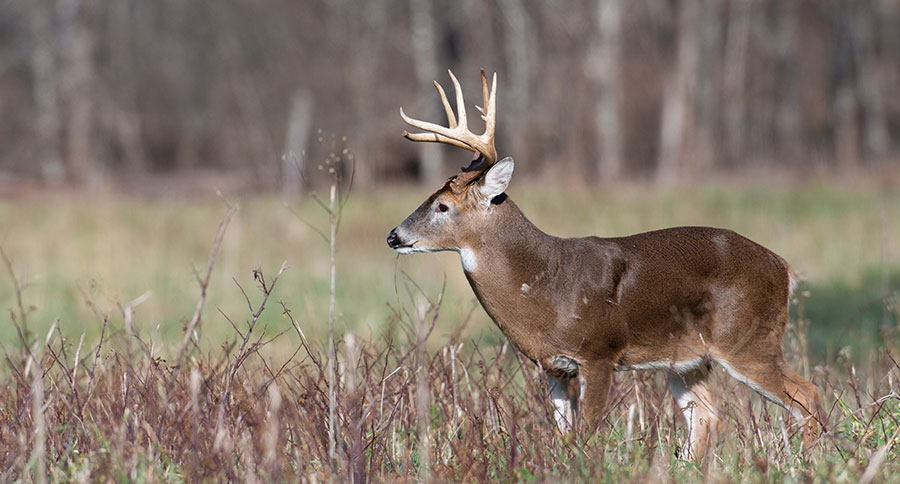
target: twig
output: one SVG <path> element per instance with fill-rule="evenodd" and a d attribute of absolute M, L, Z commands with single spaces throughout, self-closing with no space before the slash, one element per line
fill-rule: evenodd
<path fill-rule="evenodd" d="M 329 241 L 328 236 L 321 230 L 317 227 L 300 216 L 298 212 L 286 204 L 286 207 L 296 219 L 312 230 L 321 237 L 324 242 L 328 243 Z"/>
<path fill-rule="evenodd" d="M 221 427 L 223 423 L 224 413 L 224 408 L 229 395 L 234 376 L 243 361 L 245 360 L 248 353 L 245 352 L 254 327 L 265 308 L 266 302 L 273 291 L 281 274 L 286 270 L 288 262 L 284 261 L 279 271 L 273 280 L 270 286 L 266 287 L 264 281 L 262 285 L 264 296 L 255 313 L 253 313 L 249 328 L 243 338 L 241 346 L 228 374 L 224 391 L 220 400 L 217 421 L 217 425 Z M 261 272 L 254 272 L 259 275 L 256 277 L 262 278 Z"/>
<path fill-rule="evenodd" d="M 334 335 L 335 304 L 336 288 L 336 246 L 335 242 L 336 230 L 335 198 L 337 185 L 336 181 L 331 184 L 330 195 L 330 204 L 328 208 L 330 231 L 329 245 L 330 249 L 330 282 L 329 315 L 328 329 L 329 333 L 328 360 L 329 408 L 329 460 L 331 465 L 335 466 L 336 428 L 336 422 L 335 409 L 336 405 L 335 392 L 335 380 L 336 376 L 335 363 L 336 356 L 335 352 Z"/>
<path fill-rule="evenodd" d="M 19 311 L 21 323 L 21 336 L 23 339 L 23 343 L 27 348 L 27 317 L 22 300 L 22 288 L 18 281 L 9 258 L 1 246 L 0 247 L 0 255 L 6 267 L 13 284 L 13 288 L 16 296 L 16 300 Z"/>
<path fill-rule="evenodd" d="M 253 306 L 248 295 L 236 278 L 232 277 L 232 280 L 239 289 L 241 292 L 244 298 L 250 312 L 252 313 L 253 311 Z M 254 275 L 255 277 L 255 272 Z"/>
<path fill-rule="evenodd" d="M 336 315 L 336 238 L 349 190 L 352 185 L 355 169 L 355 160 L 347 149 L 343 151 L 347 158 L 332 155 L 325 163 L 328 167 L 331 180 L 328 204 L 313 192 L 308 197 L 328 215 L 329 223 L 329 230 L 328 234 L 309 223 L 292 210 L 291 211 L 297 219 L 312 230 L 329 244 L 330 254 L 330 272 L 327 370 L 328 392 L 328 456 L 333 478 L 337 470 L 336 452 L 337 432 L 335 381 L 337 377 L 336 362 L 336 352 L 334 336 L 334 326 Z M 349 183 L 344 185 L 343 175 L 340 164 L 345 161 L 350 163 L 350 176 Z M 300 335 L 303 344 L 310 356 L 309 348 L 304 335 L 292 317 L 293 325 Z M 319 364 L 314 357 L 314 363 Z"/>
<path fill-rule="evenodd" d="M 216 256 L 224 236 L 227 227 L 236 210 L 236 206 L 226 202 L 227 209 L 222 221 L 221 221 L 212 247 L 208 257 L 207 269 L 205 275 L 202 279 L 195 273 L 201 290 L 195 309 L 193 316 L 185 331 L 183 339 L 179 349 L 175 367 L 180 367 L 183 355 L 200 321 L 206 298 L 207 290 Z"/>
<path fill-rule="evenodd" d="M 43 381 L 42 373 L 39 368 L 34 372 L 33 385 L 31 390 L 32 410 L 32 418 L 34 430 L 34 439 L 33 451 L 30 460 L 36 463 L 36 476 L 32 476 L 36 481 L 44 484 L 48 482 L 46 452 L 47 426 L 44 414 L 45 406 L 45 390 Z"/>
<path fill-rule="evenodd" d="M 425 367 L 426 353 L 424 346 L 431 329 L 426 332 L 426 319 L 427 313 L 425 308 L 418 308 L 416 331 L 417 338 L 415 355 L 416 387 L 416 414 L 419 445 L 420 461 L 419 478 L 424 482 L 431 482 L 431 445 L 429 433 L 429 410 L 430 392 L 427 377 L 428 371 Z M 427 310 L 433 310 L 431 328 L 436 324 L 443 295 L 443 288 L 436 303 L 425 297 L 430 306 Z"/>

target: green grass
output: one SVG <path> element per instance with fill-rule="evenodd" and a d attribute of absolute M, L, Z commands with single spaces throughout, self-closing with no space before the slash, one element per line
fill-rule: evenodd
<path fill-rule="evenodd" d="M 865 343 L 877 341 L 883 313 L 881 275 L 887 273 L 889 295 L 900 289 L 900 191 L 821 183 L 806 186 L 713 184 L 679 190 L 657 191 L 644 186 L 601 188 L 585 186 L 544 186 L 524 181 L 513 186 L 509 193 L 537 225 L 553 235 L 622 235 L 674 225 L 709 225 L 731 228 L 783 255 L 805 279 L 809 296 L 804 307 L 813 329 L 811 355 L 819 362 L 849 344 L 858 350 Z M 23 284 L 29 329 L 40 335 L 59 317 L 62 331 L 71 337 L 96 337 L 102 325 L 87 303 L 88 299 L 121 328 L 118 304 L 123 305 L 149 291 L 153 295 L 136 309 L 140 331 L 166 339 L 179 338 L 200 293 L 191 269 L 203 271 L 214 234 L 225 208 L 221 200 L 184 197 L 144 199 L 107 195 L 51 195 L 0 201 L 0 243 L 11 259 L 18 278 Z M 369 194 L 352 193 L 338 235 L 337 296 L 338 328 L 375 336 L 382 330 L 392 308 L 408 299 L 407 275 L 428 292 L 435 293 L 446 278 L 447 291 L 439 333 L 448 334 L 476 303 L 453 252 L 397 257 L 384 244 L 385 235 L 429 194 L 425 187 L 398 187 Z M 219 310 L 230 316 L 240 314 L 247 306 L 235 280 L 249 292 L 253 288 L 252 269 L 275 272 L 284 260 L 290 264 L 277 297 L 291 303 L 306 331 L 321 338 L 327 317 L 328 247 L 315 232 L 291 214 L 294 210 L 306 221 L 324 230 L 328 222 L 322 210 L 308 199 L 290 202 L 290 211 L 278 197 L 237 198 L 240 208 L 227 232 L 214 268 L 202 329 L 201 344 L 216 346 L 232 329 Z M 481 309 L 477 308 L 466 333 L 502 340 Z M 8 277 L 0 277 L 0 304 L 14 308 L 12 285 Z M 274 330 L 288 328 L 276 309 L 270 309 L 262 320 Z M 13 327 L 0 324 L 0 341 L 16 341 Z"/>

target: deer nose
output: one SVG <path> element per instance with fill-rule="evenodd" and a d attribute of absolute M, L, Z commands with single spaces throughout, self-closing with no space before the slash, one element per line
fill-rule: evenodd
<path fill-rule="evenodd" d="M 402 244 L 399 237 L 396 232 L 396 228 L 389 233 L 387 239 L 387 243 L 390 248 L 395 248 Z"/>

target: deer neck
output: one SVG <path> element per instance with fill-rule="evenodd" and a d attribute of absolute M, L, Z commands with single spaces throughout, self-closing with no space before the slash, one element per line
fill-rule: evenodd
<path fill-rule="evenodd" d="M 522 321 L 533 319 L 527 316 L 537 309 L 530 306 L 539 302 L 530 296 L 543 292 L 542 288 L 550 284 L 555 276 L 561 239 L 547 235 L 530 222 L 509 198 L 491 208 L 498 212 L 492 214 L 490 227 L 482 232 L 465 247 L 460 248 L 466 276 L 481 304 L 503 332 L 527 354 L 530 352 L 521 346 L 529 346 L 517 336 L 524 336 L 532 331 Z"/>
<path fill-rule="evenodd" d="M 464 269 L 468 277 L 485 287 L 502 287 L 514 283 L 507 276 L 515 276 L 521 273 L 527 273 L 552 263 L 553 256 L 560 239 L 546 234 L 529 221 L 511 199 L 507 198 L 491 208 L 495 212 L 486 227 L 460 248 Z"/>

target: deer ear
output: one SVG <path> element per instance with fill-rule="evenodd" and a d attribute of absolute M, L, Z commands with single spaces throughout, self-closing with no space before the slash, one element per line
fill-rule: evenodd
<path fill-rule="evenodd" d="M 492 166 L 485 175 L 482 183 L 479 188 L 482 195 L 488 200 L 490 200 L 504 192 L 510 182 L 514 169 L 514 162 L 512 158 L 506 157 Z"/>

